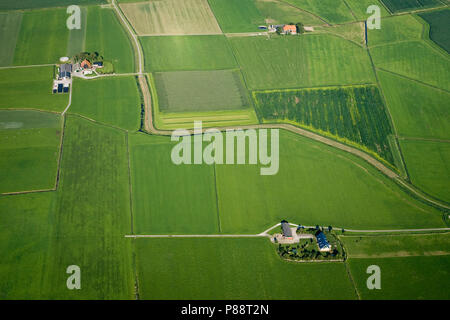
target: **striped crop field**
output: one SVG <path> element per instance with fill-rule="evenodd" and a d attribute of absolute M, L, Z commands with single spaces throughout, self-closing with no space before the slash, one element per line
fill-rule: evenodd
<path fill-rule="evenodd" d="M 281 122 L 286 121 L 343 141 L 358 145 L 365 149 L 377 154 L 384 159 L 391 163 L 394 161 L 388 138 L 393 132 L 381 96 L 377 87 L 373 85 L 366 86 L 338 87 L 311 89 L 305 89 L 257 91 L 253 93 L 258 112 L 265 122 Z"/>

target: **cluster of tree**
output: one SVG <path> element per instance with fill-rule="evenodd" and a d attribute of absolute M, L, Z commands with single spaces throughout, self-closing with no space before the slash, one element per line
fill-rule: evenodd
<path fill-rule="evenodd" d="M 298 260 L 318 260 L 335 259 L 343 257 L 340 252 L 336 247 L 330 252 L 321 252 L 313 246 L 310 250 L 309 248 L 314 239 L 310 239 L 310 241 L 296 246 L 284 245 L 279 244 L 278 248 L 278 252 L 281 257 L 284 258 Z"/>
<path fill-rule="evenodd" d="M 83 52 L 76 54 L 73 58 L 75 62 L 79 62 L 85 60 L 85 59 L 91 62 L 96 62 L 103 61 L 104 58 L 97 52 Z"/>

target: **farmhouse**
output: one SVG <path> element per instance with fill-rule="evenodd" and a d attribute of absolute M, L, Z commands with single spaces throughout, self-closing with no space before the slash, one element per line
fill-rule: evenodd
<path fill-rule="evenodd" d="M 81 63 L 80 65 L 81 69 L 91 69 L 92 66 L 90 62 L 88 61 L 90 60 L 84 59 Z"/>
<path fill-rule="evenodd" d="M 318 231 L 315 236 L 319 247 L 319 250 L 322 252 L 327 252 L 331 251 L 331 247 L 325 235 L 322 231 Z"/>
<path fill-rule="evenodd" d="M 283 234 L 283 237 L 287 240 L 293 240 L 292 231 L 289 224 L 286 220 L 282 220 L 284 221 L 281 221 L 281 225 Z"/>

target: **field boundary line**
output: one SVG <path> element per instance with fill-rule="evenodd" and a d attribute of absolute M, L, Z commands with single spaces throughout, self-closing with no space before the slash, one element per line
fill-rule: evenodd
<path fill-rule="evenodd" d="M 410 77 L 405 75 L 400 74 L 396 72 L 385 69 L 381 67 L 374 67 L 378 70 L 380 70 L 405 79 L 416 82 L 425 86 L 427 86 L 450 94 L 450 90 L 449 90 L 435 86 L 436 85 L 429 84 L 416 79 Z"/>
<path fill-rule="evenodd" d="M 413 193 L 417 196 L 418 196 L 424 200 L 429 202 L 439 207 L 443 208 L 447 210 L 450 210 L 450 206 L 447 205 L 437 200 L 433 200 L 430 195 L 427 194 L 421 190 L 416 187 L 409 184 L 403 181 L 402 179 L 398 178 L 396 181 Z"/>
<path fill-rule="evenodd" d="M 398 139 L 401 140 L 421 141 L 431 142 L 446 143 L 450 143 L 450 140 L 433 138 L 412 137 L 405 136 L 398 136 Z"/>
<path fill-rule="evenodd" d="M 30 65 L 12 66 L 6 66 L 0 67 L 0 70 L 4 69 L 8 69 L 25 68 L 41 67 L 54 66 L 57 64 L 40 64 L 38 65 Z"/>
<path fill-rule="evenodd" d="M 315 17 L 323 22 L 327 25 L 331 25 L 332 24 L 320 16 L 314 13 L 307 10 L 294 5 L 283 0 L 279 0 L 279 1 L 276 0 L 276 2 L 280 2 L 283 3 L 288 6 L 295 8 L 299 10 L 307 13 Z"/>

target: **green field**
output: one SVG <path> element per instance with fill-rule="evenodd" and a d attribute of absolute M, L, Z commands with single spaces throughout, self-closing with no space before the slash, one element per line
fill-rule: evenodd
<path fill-rule="evenodd" d="M 81 19 L 80 24 L 80 29 L 71 29 L 69 32 L 67 47 L 67 56 L 72 57 L 75 55 L 85 51 L 85 42 L 87 30 L 87 7 L 81 7 L 80 10 L 81 15 L 80 18 Z"/>
<path fill-rule="evenodd" d="M 9 108 L 29 108 L 53 111 L 61 111 L 65 109 L 68 101 L 68 94 L 52 94 L 52 83 L 54 67 L 50 66 L 48 67 L 20 68 L 14 69 L 6 69 L 0 70 L 0 109 Z"/>
<path fill-rule="evenodd" d="M 163 112 L 181 112 L 225 110 L 241 109 L 249 106 L 248 94 L 242 82 L 240 72 L 236 70 L 223 70 L 221 71 L 208 71 L 174 72 L 157 73 L 154 75 L 158 94 L 159 106 L 159 110 Z"/>
<path fill-rule="evenodd" d="M 381 46 L 370 49 L 374 62 L 376 67 L 381 68 L 418 81 L 443 89 L 450 90 L 450 61 L 447 56 L 433 49 L 425 41 L 409 41 Z"/>
<path fill-rule="evenodd" d="M 356 299 L 355 292 L 347 275 L 343 263 L 326 263 L 314 264 L 290 263 L 282 260 L 277 256 L 275 248 L 267 239 L 139 239 L 135 240 L 140 295 L 141 299 L 340 299 Z M 299 290 L 286 290 L 283 284 L 288 278 L 291 285 Z"/>
<path fill-rule="evenodd" d="M 258 25 L 265 25 L 265 20 L 262 14 L 258 11 L 254 0 L 208 0 L 210 6 L 219 24 L 222 31 L 226 33 L 247 32 L 258 31 Z"/>
<path fill-rule="evenodd" d="M 401 140 L 400 143 L 410 178 L 413 184 L 417 186 L 427 193 L 437 198 L 450 203 L 450 144 L 448 139 L 446 142 L 441 142 L 414 140 Z"/>
<path fill-rule="evenodd" d="M 214 167 L 205 165 L 183 165 L 177 166 L 171 162 L 171 150 L 175 143 L 170 143 L 170 138 L 152 137 L 138 134 L 130 136 L 130 148 L 133 200 L 134 231 L 138 234 L 167 234 L 176 233 L 180 234 L 191 233 L 206 234 L 219 232 L 219 227 L 215 191 Z"/>
<path fill-rule="evenodd" d="M 220 34 L 221 30 L 208 4 L 207 0 L 185 0 L 181 1 L 175 0 L 158 0 L 156 1 L 151 1 L 121 4 L 120 6 L 135 30 L 140 35 L 183 35 L 192 34 L 196 35 L 201 34 Z"/>
<path fill-rule="evenodd" d="M 378 71 L 378 74 L 383 92 L 386 98 L 388 107 L 393 119 L 397 132 L 400 136 L 425 138 L 450 139 L 448 118 L 450 114 L 448 108 L 450 101 L 450 93 L 412 81 L 387 72 Z"/>
<path fill-rule="evenodd" d="M 450 264 L 450 255 L 442 256 L 425 256 L 393 258 L 369 259 L 349 259 L 350 269 L 362 299 L 403 299 L 401 300 L 417 299 L 421 300 L 426 299 L 450 299 L 450 295 L 449 291 L 444 289 L 450 285 L 448 267 Z M 366 273 L 367 267 L 371 265 L 379 265 L 381 272 L 381 290 L 369 290 L 366 285 L 367 278 L 371 275 Z"/>
<path fill-rule="evenodd" d="M 376 153 L 392 164 L 394 160 L 389 144 L 388 136 L 393 133 L 380 93 L 376 86 L 358 86 L 350 87 L 311 89 L 276 91 L 272 90 L 253 93 L 259 113 L 266 122 L 274 122 L 283 121 L 292 122 L 306 128 L 341 140 L 348 141 Z"/>
<path fill-rule="evenodd" d="M 99 52 L 104 58 L 104 59 L 113 63 L 115 72 L 120 73 L 134 72 L 134 56 L 131 41 L 128 37 L 127 33 L 120 23 L 113 9 L 96 7 L 88 7 L 88 19 L 85 44 L 85 50 L 91 52 Z"/>
<path fill-rule="evenodd" d="M 415 0 L 381 0 L 389 9 L 392 12 L 410 11 L 410 10 L 427 8 L 430 7 L 440 6 L 444 5 L 440 1 L 436 0 L 419 0 L 421 1 Z"/>
<path fill-rule="evenodd" d="M 71 106 L 68 112 L 79 114 L 100 122 L 118 127 L 124 129 L 134 131 L 138 130 L 140 126 L 140 111 L 141 113 L 139 94 L 136 81 L 133 77 L 109 77 L 109 78 L 85 80 L 76 80 L 73 85 L 74 89 Z"/>
<path fill-rule="evenodd" d="M 118 130 L 98 125 L 69 114 L 67 119 L 61 168 L 61 177 L 55 210 L 56 214 L 52 220 L 54 240 L 51 244 L 47 254 L 49 260 L 46 266 L 49 275 L 41 281 L 50 289 L 49 298 L 82 299 L 134 299 L 134 279 L 132 271 L 131 245 L 124 240 L 123 235 L 131 231 L 130 196 L 128 169 L 126 135 Z M 74 264 L 80 266 L 82 274 L 82 290 L 67 290 L 65 267 Z"/>
<path fill-rule="evenodd" d="M 399 235 L 399 234 L 383 236 L 378 235 L 364 236 L 355 236 L 349 235 L 339 237 L 343 242 L 348 254 L 349 258 L 375 258 L 398 257 L 432 255 L 450 255 L 450 233 L 437 233 L 433 234 Z"/>
<path fill-rule="evenodd" d="M 203 70 L 226 69 L 235 68 L 237 65 L 230 47 L 227 42 L 225 36 L 174 36 L 172 37 L 141 37 L 140 39 L 145 55 L 145 69 L 148 71 L 166 71 L 189 70 Z"/>
<path fill-rule="evenodd" d="M 216 165 L 217 188 L 221 226 L 223 233 L 259 233 L 285 218 L 289 222 L 307 225 L 328 225 L 356 229 L 382 229 L 424 227 L 444 227 L 441 212 L 422 205 L 404 193 L 391 181 L 363 161 L 348 154 L 289 132 L 280 131 L 280 157 L 278 174 L 271 176 L 261 176 L 258 165 Z"/>
<path fill-rule="evenodd" d="M 0 38 L 2 41 L 2 45 L 0 48 L 0 66 L 9 66 L 13 64 L 14 54 L 16 46 L 16 43 L 20 28 L 22 20 L 22 12 L 15 12 L 13 13 L 0 13 Z"/>
<path fill-rule="evenodd" d="M 392 44 L 392 43 L 410 40 L 419 40 L 422 38 L 423 30 L 423 24 L 418 21 L 418 19 L 411 15 L 401 15 L 399 16 L 394 16 L 387 18 L 381 20 L 381 29 L 368 29 L 368 43 L 370 47 L 381 45 Z"/>
<path fill-rule="evenodd" d="M 382 17 L 390 15 L 386 8 L 381 4 L 380 0 L 345 0 L 345 1 L 349 6 L 352 11 L 355 15 L 358 20 L 365 20 L 373 13 L 369 14 L 367 12 L 367 8 L 372 5 L 376 5 L 380 8 L 381 14 Z"/>
<path fill-rule="evenodd" d="M 333 35 L 319 34 L 321 35 L 309 35 L 301 37 L 276 37 L 269 40 L 265 37 L 235 37 L 230 39 L 238 61 L 242 68 L 249 89 L 263 89 L 308 87 L 330 85 L 339 85 L 365 83 L 371 83 L 375 81 L 369 58 L 365 50 L 351 42 Z"/>
<path fill-rule="evenodd" d="M 0 110 L 0 181 L 2 181 L 0 188 L 0 193 L 48 189 L 54 189 L 59 155 L 62 123 L 60 116 L 57 114 L 34 111 Z"/>
<path fill-rule="evenodd" d="M 29 65 L 57 63 L 62 56 L 66 56 L 67 52 L 67 47 L 69 32 L 66 25 L 67 14 L 65 9 L 36 10 L 23 12 L 22 21 L 17 41 L 14 58 L 14 65 Z"/>
<path fill-rule="evenodd" d="M 430 39 L 447 51 L 450 54 L 450 37 L 448 31 L 447 33 L 448 22 L 450 19 L 450 10 L 446 9 L 448 10 L 436 11 L 428 12 L 419 14 L 419 16 L 425 20 L 430 26 L 430 31 L 429 35 Z"/>
<path fill-rule="evenodd" d="M 0 10 L 8 10 L 27 9 L 31 9 L 51 7 L 66 7 L 70 5 L 82 5 L 99 4 L 103 4 L 108 2 L 105 0 L 38 0 L 40 1 L 32 0 L 3 0 L 0 4 Z"/>
<path fill-rule="evenodd" d="M 284 0 L 294 6 L 315 14 L 319 16 L 328 22 L 333 24 L 349 22 L 355 20 L 351 13 L 349 9 L 345 4 L 343 0 L 322 0 L 318 1 L 314 0 Z"/>

